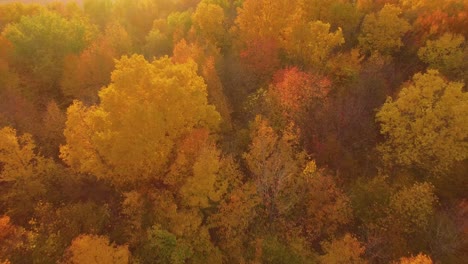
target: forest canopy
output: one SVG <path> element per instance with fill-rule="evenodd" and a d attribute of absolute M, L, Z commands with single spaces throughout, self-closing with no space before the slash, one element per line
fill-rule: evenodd
<path fill-rule="evenodd" d="M 134 264 L 171 263 L 317 264 L 366 263 L 372 264 L 463 263 L 468 259 L 468 18 L 468 0 L 274 0 L 104 0 L 24 1 L 0 0 L 0 263 Z"/>

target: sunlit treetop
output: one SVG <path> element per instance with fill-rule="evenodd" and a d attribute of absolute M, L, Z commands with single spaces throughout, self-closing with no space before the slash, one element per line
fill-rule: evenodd
<path fill-rule="evenodd" d="M 417 168 L 434 174 L 447 173 L 456 162 L 468 158 L 468 93 L 463 92 L 463 84 L 458 82 L 448 82 L 435 70 L 429 70 L 426 74 L 419 73 L 414 76 L 411 82 L 404 86 L 395 101 L 389 97 L 375 117 L 381 126 L 381 133 L 386 137 L 386 141 L 378 147 L 382 154 L 382 158 L 385 164 L 401 166 L 409 168 Z"/>
<path fill-rule="evenodd" d="M 67 143 L 61 150 L 61 155 L 65 162 L 78 171 L 95 173 L 98 177 L 109 178 L 116 183 L 128 182 L 133 183 L 153 179 L 161 179 L 167 162 L 177 140 L 195 128 L 206 128 L 210 130 L 216 130 L 221 118 L 213 106 L 208 105 L 206 86 L 202 78 L 197 75 L 197 66 L 192 62 L 181 64 L 175 64 L 168 58 L 163 58 L 150 63 L 141 56 L 135 55 L 131 57 L 124 57 L 118 61 L 112 76 L 110 85 L 101 90 L 99 94 L 101 104 L 87 108 L 81 102 L 75 102 L 67 111 L 68 117 L 65 132 Z"/>
<path fill-rule="evenodd" d="M 398 50 L 403 46 L 402 37 L 410 28 L 410 24 L 404 19 L 400 17 L 401 13 L 401 9 L 393 5 L 387 4 L 379 12 L 366 15 L 362 25 L 361 34 L 358 39 L 361 48 L 367 52 L 379 52 L 383 54 L 390 54 Z"/>

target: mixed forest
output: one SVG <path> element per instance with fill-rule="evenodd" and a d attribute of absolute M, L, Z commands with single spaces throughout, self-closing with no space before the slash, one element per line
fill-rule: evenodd
<path fill-rule="evenodd" d="M 88 0 L 39 3 L 1 0 L 0 13 L 0 263 L 123 264 L 169 263 L 318 264 L 397 263 L 401 264 L 466 263 L 468 256 L 468 0 Z"/>

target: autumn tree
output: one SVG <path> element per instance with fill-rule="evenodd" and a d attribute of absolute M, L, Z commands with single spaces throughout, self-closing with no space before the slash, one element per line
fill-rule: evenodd
<path fill-rule="evenodd" d="M 467 126 L 468 122 L 467 93 L 462 91 L 463 87 L 462 83 L 446 81 L 436 70 L 429 70 L 426 74 L 419 73 L 414 76 L 411 82 L 403 86 L 396 100 L 389 98 L 376 115 L 376 119 L 381 125 L 381 133 L 386 137 L 386 141 L 378 147 L 384 163 L 388 165 L 394 165 L 412 168 L 417 168 L 433 174 L 448 173 L 455 162 L 465 160 L 467 156 L 468 145 L 466 139 L 468 131 Z"/>
<path fill-rule="evenodd" d="M 322 243 L 322 247 L 326 254 L 319 257 L 321 263 L 327 264 L 330 263 L 342 264 L 349 263 L 362 264 L 369 263 L 361 257 L 365 252 L 365 248 L 352 234 L 346 233 L 342 239 L 336 239 L 330 242 L 326 242 Z"/>
<path fill-rule="evenodd" d="M 28 222 L 34 232 L 34 236 L 30 244 L 32 247 L 29 251 L 31 258 L 39 262 L 45 263 L 57 261 L 62 257 L 74 239 L 83 233 L 92 235 L 102 233 L 103 230 L 110 225 L 109 218 L 109 210 L 106 206 L 102 206 L 90 201 L 88 202 L 68 203 L 67 205 L 55 206 L 48 202 L 38 202 L 35 206 L 35 212 L 31 217 L 36 220 Z M 48 193 L 48 198 L 50 198 L 50 193 Z"/>
<path fill-rule="evenodd" d="M 297 138 L 292 127 L 285 131 L 283 135 L 278 135 L 267 121 L 258 116 L 255 120 L 254 127 L 251 134 L 252 141 L 248 152 L 243 155 L 255 181 L 259 195 L 263 202 L 271 219 L 273 219 L 278 216 L 278 197 L 287 178 L 292 177 L 299 173 L 305 161 L 305 153 L 298 151 Z"/>
<path fill-rule="evenodd" d="M 125 28 L 135 42 L 136 43 L 140 44 L 144 43 L 145 36 L 149 33 L 153 25 L 153 21 L 159 17 L 161 11 L 159 7 L 161 6 L 161 2 L 154 0 L 139 0 L 135 1 L 131 0 L 119 0 L 114 2 L 112 12 L 113 16 L 118 18 L 118 20 Z"/>
<path fill-rule="evenodd" d="M 193 252 L 189 245 L 179 239 L 173 234 L 161 228 L 161 226 L 155 225 L 149 231 L 147 237 L 147 241 L 143 247 L 140 257 L 139 261 L 146 263 L 183 263 L 193 256 Z"/>
<path fill-rule="evenodd" d="M 222 124 L 225 129 L 228 130 L 232 128 L 232 120 L 231 115 L 232 111 L 232 107 L 229 100 L 224 92 L 224 88 L 215 65 L 215 57 L 209 57 L 205 62 L 205 63 L 202 67 L 202 75 L 207 85 L 208 94 L 208 98 L 209 102 L 215 106 L 217 110 L 220 114 L 222 118 Z"/>
<path fill-rule="evenodd" d="M 356 180 L 353 187 L 352 187 L 350 196 L 353 209 L 353 214 L 357 221 L 361 221 L 364 226 L 376 226 L 387 214 L 389 201 L 393 191 L 392 186 L 388 181 L 388 177 L 384 176 L 375 176 L 370 179 L 360 178 Z"/>
<path fill-rule="evenodd" d="M 143 48 L 146 57 L 170 55 L 177 44 L 187 37 L 188 33 L 192 26 L 192 12 L 188 11 L 182 12 L 173 12 L 168 15 L 166 19 L 160 19 L 154 20 L 151 31 L 146 35 L 145 44 Z"/>
<path fill-rule="evenodd" d="M 284 44 L 284 40 L 292 25 L 296 24 L 293 20 L 296 13 L 297 1 L 258 1 L 248 0 L 243 2 L 242 7 L 238 9 L 238 16 L 236 17 L 234 31 L 239 40 L 238 44 L 241 56 L 246 65 L 252 69 L 257 75 L 263 79 L 267 79 L 279 65 L 279 52 Z M 258 25 L 253 28 L 252 25 Z"/>
<path fill-rule="evenodd" d="M 36 15 L 44 8 L 40 5 L 36 4 L 27 4 L 16 2 L 10 3 L 2 3 L 0 6 L 0 31 L 4 29 L 7 24 L 19 22 L 23 16 L 31 16 Z"/>
<path fill-rule="evenodd" d="M 17 256 L 14 256 L 14 254 L 18 254 L 20 251 L 25 249 L 26 244 L 26 238 L 28 234 L 24 229 L 11 223 L 11 218 L 5 215 L 0 218 L 0 263 L 10 263 L 9 260 L 16 260 Z"/>
<path fill-rule="evenodd" d="M 434 193 L 434 186 L 428 183 L 417 183 L 412 186 L 403 189 L 397 192 L 391 197 L 389 206 L 395 219 L 401 223 L 400 229 L 404 232 L 408 233 L 417 232 L 426 229 L 430 220 L 434 213 L 435 206 L 437 202 L 437 198 Z"/>
<path fill-rule="evenodd" d="M 87 108 L 80 102 L 76 102 L 68 109 L 65 133 L 67 144 L 61 148 L 61 155 L 64 161 L 77 171 L 91 172 L 100 177 L 110 179 L 116 183 L 142 183 L 151 179 L 160 179 L 173 149 L 176 140 L 198 127 L 202 128 L 215 129 L 220 120 L 219 114 L 207 103 L 206 88 L 202 78 L 196 75 L 196 65 L 192 63 L 173 64 L 167 57 L 150 63 L 141 56 L 122 57 L 111 76 L 111 84 L 99 93 L 101 104 Z"/>
<path fill-rule="evenodd" d="M 21 18 L 20 22 L 7 26 L 2 34 L 7 39 L 13 44 L 14 50 L 14 57 L 18 68 L 32 75 L 39 86 L 36 97 L 42 95 L 57 96 L 56 88 L 61 75 L 64 57 L 69 54 L 77 54 L 85 48 L 91 39 L 93 30 L 91 26 L 83 21 L 78 19 L 67 20 L 56 13 L 48 11 L 41 11 L 37 16 L 25 16 Z"/>
<path fill-rule="evenodd" d="M 253 246 L 248 243 L 253 239 L 254 235 L 249 233 L 249 229 L 255 224 L 255 220 L 258 215 L 257 208 L 260 204 L 260 200 L 257 193 L 257 189 L 254 183 L 246 180 L 238 165 L 233 158 L 224 158 L 221 164 L 221 169 L 220 173 L 224 178 L 228 179 L 229 185 L 228 191 L 224 197 L 220 202 L 217 212 L 210 216 L 209 222 L 219 240 L 217 244 L 229 261 L 236 262 L 241 262 L 246 260 L 248 256 L 242 256 L 244 252 Z"/>
<path fill-rule="evenodd" d="M 16 130 L 6 127 L 0 130 L 0 164 L 2 165 L 0 173 L 0 180 L 4 185 L 2 186 L 3 190 L 1 201 L 6 207 L 8 215 L 14 219 L 23 222 L 28 220 L 28 215 L 31 215 L 35 205 L 35 201 L 44 194 L 45 190 L 40 178 L 42 178 L 54 169 L 54 162 L 41 156 L 36 153 L 36 147 L 31 135 L 29 134 L 18 136 Z"/>
<path fill-rule="evenodd" d="M 0 126 L 12 126 L 23 132 L 27 132 L 32 133 L 37 131 L 37 121 L 39 114 L 32 103 L 28 98 L 31 93 L 28 88 L 23 85 L 21 75 L 17 72 L 13 66 L 13 56 L 14 46 L 4 37 L 0 35 Z"/>
<path fill-rule="evenodd" d="M 297 6 L 297 1 L 273 1 L 263 0 L 259 1 L 247 0 L 243 2 L 242 7 L 238 9 L 238 15 L 235 22 L 236 26 L 236 30 L 239 35 L 240 40 L 245 43 L 249 43 L 257 39 L 272 39 L 277 42 L 280 42 L 282 36 L 284 38 L 295 15 Z"/>
<path fill-rule="evenodd" d="M 175 64 L 167 57 L 149 63 L 141 56 L 135 55 L 129 58 L 125 57 L 118 61 L 111 79 L 111 84 L 100 92 L 100 105 L 86 107 L 80 102 L 76 102 L 68 109 L 65 133 L 67 144 L 61 148 L 61 157 L 75 171 L 91 173 L 107 181 L 122 190 L 128 191 L 122 204 L 122 213 L 127 219 L 129 230 L 125 235 L 134 246 L 140 243 L 153 243 L 137 237 L 148 229 L 150 224 L 160 224 L 162 229 L 166 230 L 188 245 L 191 252 L 190 259 L 195 263 L 220 263 L 219 250 L 212 244 L 207 226 L 202 225 L 204 218 L 203 211 L 213 207 L 220 201 L 228 187 L 220 174 L 220 152 L 210 134 L 216 131 L 221 118 L 213 106 L 208 104 L 206 86 L 202 78 L 197 75 L 197 65 L 191 61 L 185 63 Z M 151 220 L 142 223 L 145 218 Z"/>
<path fill-rule="evenodd" d="M 113 1 L 111 0 L 84 0 L 83 5 L 84 13 L 88 15 L 93 22 L 98 25 L 102 28 L 104 28 L 111 18 L 113 6 Z"/>
<path fill-rule="evenodd" d="M 416 256 L 406 257 L 402 257 L 398 263 L 401 264 L 431 264 L 433 263 L 432 259 L 428 256 L 424 254 L 421 253 Z"/>
<path fill-rule="evenodd" d="M 466 62 L 468 58 L 468 52 L 465 46 L 465 38 L 461 35 L 457 35 L 446 33 L 436 40 L 427 40 L 425 46 L 420 48 L 418 52 L 418 57 L 424 62 L 428 64 L 430 68 L 437 69 L 446 76 L 452 76 L 458 78 L 462 78 L 466 77 L 468 73 L 467 71 Z"/>
<path fill-rule="evenodd" d="M 207 3 L 209 1 L 201 1 L 197 6 L 192 18 L 193 22 L 193 25 L 199 36 L 203 41 L 219 47 L 223 46 L 224 42 L 225 32 L 225 17 L 223 8 L 217 4 Z"/>
<path fill-rule="evenodd" d="M 70 1 L 68 2 L 51 2 L 46 4 L 46 6 L 47 10 L 51 11 L 60 15 L 65 18 L 70 19 L 76 18 L 80 19 L 85 16 L 84 15 L 83 9 L 79 6 L 77 2 Z"/>
<path fill-rule="evenodd" d="M 46 110 L 42 117 L 43 124 L 40 139 L 40 146 L 44 155 L 48 157 L 58 158 L 59 150 L 59 146 L 64 143 L 63 131 L 65 127 L 66 116 L 63 110 L 61 110 L 55 101 L 52 101 L 47 104 Z"/>
<path fill-rule="evenodd" d="M 11 68 L 12 57 L 13 50 L 13 46 L 11 42 L 7 40 L 4 36 L 0 35 L 0 82 L 3 88 L 2 91 L 5 89 L 11 88 L 17 85 L 18 81 L 18 77 Z"/>
<path fill-rule="evenodd" d="M 282 217 L 286 221 L 285 225 L 287 230 L 295 231 L 311 245 L 324 238 L 331 236 L 337 231 L 339 227 L 349 222 L 351 218 L 351 214 L 348 197 L 338 186 L 333 176 L 327 175 L 323 169 L 318 169 L 315 161 L 311 161 L 302 167 L 302 172 L 290 176 L 282 181 L 283 185 L 277 200 L 279 211 Z"/>
<path fill-rule="evenodd" d="M 324 102 L 330 90 L 331 82 L 326 78 L 306 72 L 300 70 L 296 67 L 286 69 L 277 71 L 273 77 L 272 84 L 270 85 L 269 92 L 274 99 L 278 101 L 281 110 L 288 120 L 301 124 L 302 118 L 307 118 L 308 110 L 316 103 L 320 104 Z"/>
<path fill-rule="evenodd" d="M 188 43 L 184 38 L 178 43 L 176 44 L 174 48 L 172 60 L 177 63 L 185 63 L 192 61 L 197 64 L 199 73 L 204 79 L 207 85 L 208 98 L 208 102 L 216 107 L 216 109 L 220 114 L 222 118 L 222 128 L 229 130 L 233 124 L 230 115 L 232 111 L 230 103 L 224 92 L 224 88 L 219 75 L 216 63 L 216 59 L 220 57 L 220 54 L 216 51 L 213 53 L 205 49 L 196 43 Z"/>
<path fill-rule="evenodd" d="M 8 126 L 17 128 L 19 131 L 39 135 L 41 130 L 41 115 L 34 103 L 22 94 L 22 89 L 14 83 L 11 87 L 4 86 L 5 89 L 1 92 L 0 101 L 0 121 L 2 126 Z"/>
<path fill-rule="evenodd" d="M 113 245 L 107 237 L 102 236 L 84 235 L 80 235 L 72 241 L 72 242 L 66 253 L 64 263 L 71 264 L 89 263 L 92 264 L 104 264 L 123 263 L 121 264 L 129 263 L 131 255 L 126 246 Z"/>
<path fill-rule="evenodd" d="M 364 15 L 357 7 L 356 3 L 354 1 L 344 0 L 335 1 L 319 0 L 303 0 L 306 4 L 305 8 L 308 15 L 305 15 L 313 20 L 319 20 L 330 24 L 334 28 L 342 28 L 347 47 L 351 47 L 355 45 L 357 41 L 357 36 L 360 24 Z"/>
<path fill-rule="evenodd" d="M 275 132 L 268 122 L 257 116 L 251 137 L 252 141 L 248 151 L 244 155 L 257 187 L 258 196 L 262 199 L 262 203 L 266 210 L 267 223 L 280 229 L 292 230 L 312 244 L 324 236 L 333 234 L 339 226 L 349 221 L 349 200 L 338 187 L 331 176 L 326 176 L 322 170 L 317 169 L 315 162 L 308 162 L 305 155 L 298 146 L 297 137 L 292 127 L 288 127 L 281 135 Z"/>
<path fill-rule="evenodd" d="M 261 111 L 264 111 L 271 121 L 273 126 L 280 128 L 286 126 L 289 122 L 293 122 L 299 129 L 299 133 L 301 142 L 305 142 L 306 148 L 313 146 L 315 152 L 320 153 L 319 146 L 324 141 L 324 137 L 329 131 L 324 118 L 330 98 L 329 95 L 332 85 L 330 79 L 323 75 L 312 72 L 303 71 L 296 67 L 293 67 L 277 71 L 274 75 L 268 90 L 264 97 L 265 105 L 261 105 Z"/>
<path fill-rule="evenodd" d="M 106 28 L 102 37 L 90 44 L 91 45 L 78 55 L 73 54 L 66 57 L 63 68 L 63 72 L 60 84 L 61 90 L 64 96 L 69 100 L 78 99 L 88 105 L 95 104 L 98 100 L 98 91 L 110 82 L 110 76 L 115 64 L 114 60 L 125 54 L 129 53 L 132 49 L 132 42 L 129 36 L 123 27 L 118 24 L 109 24 Z"/>
<path fill-rule="evenodd" d="M 327 62 L 325 68 L 328 75 L 332 77 L 333 82 L 341 86 L 351 85 L 359 80 L 359 75 L 363 67 L 362 66 L 363 57 L 358 49 L 352 49 L 351 51 L 337 54 L 336 56 L 332 56 Z"/>
<path fill-rule="evenodd" d="M 280 60 L 279 51 L 280 47 L 278 43 L 272 38 L 264 38 L 262 39 L 256 39 L 252 41 L 247 43 L 245 49 L 241 51 L 240 56 L 243 66 L 252 72 L 261 79 L 268 79 L 280 66 Z"/>
<path fill-rule="evenodd" d="M 366 52 L 379 52 L 383 54 L 390 54 L 396 51 L 398 51 L 403 44 L 401 38 L 410 28 L 410 24 L 404 19 L 400 17 L 401 11 L 399 8 L 393 5 L 387 4 L 379 12 L 366 15 L 363 22 L 360 36 L 358 38 L 360 47 Z"/>
<path fill-rule="evenodd" d="M 468 31 L 467 30 L 468 22 L 465 18 L 468 5 L 467 1 L 449 0 L 445 0 L 437 2 L 419 1 L 406 1 L 402 2 L 403 8 L 409 8 L 405 12 L 413 16 L 415 20 L 413 24 L 416 41 L 420 44 L 424 44 L 425 41 L 437 38 L 447 33 L 463 35 L 466 39 Z"/>
<path fill-rule="evenodd" d="M 286 35 L 285 46 L 286 53 L 291 60 L 296 63 L 308 67 L 315 67 L 319 68 L 326 60 L 333 49 L 344 43 L 344 40 L 341 28 L 334 32 L 330 32 L 330 24 L 319 21 L 304 23 L 292 27 L 290 32 Z"/>

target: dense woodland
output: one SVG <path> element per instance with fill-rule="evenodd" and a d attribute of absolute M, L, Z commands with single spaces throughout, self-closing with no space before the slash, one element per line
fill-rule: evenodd
<path fill-rule="evenodd" d="M 468 258 L 468 46 L 468 0 L 85 0 L 40 4 L 3 1 L 0 8 L 0 263 L 118 264 L 123 263 L 245 263 L 310 263 L 333 264 L 358 263 L 465 263 Z"/>

